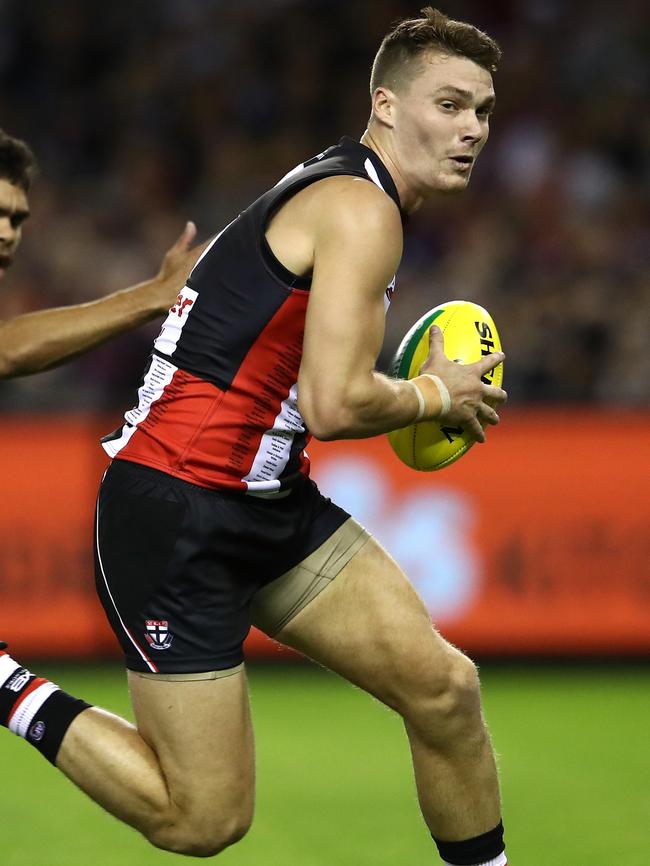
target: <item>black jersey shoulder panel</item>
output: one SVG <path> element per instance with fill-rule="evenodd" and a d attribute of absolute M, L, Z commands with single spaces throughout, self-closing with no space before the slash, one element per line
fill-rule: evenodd
<path fill-rule="evenodd" d="M 350 175 L 368 178 L 365 162 L 370 160 L 384 189 L 399 207 L 399 198 L 390 174 L 374 152 L 350 138 L 342 138 L 341 142 L 296 168 L 254 202 L 226 227 L 192 270 L 187 286 L 198 293 L 170 361 L 180 368 L 212 383 L 222 390 L 227 389 L 248 352 L 294 289 L 310 289 L 311 278 L 292 274 L 275 258 L 265 238 L 265 228 L 272 213 L 296 192 L 319 179 L 339 175 Z"/>
<path fill-rule="evenodd" d="M 265 237 L 265 229 L 275 212 L 293 196 L 316 181 L 329 177 L 348 175 L 370 180 L 365 165 L 366 160 L 370 160 L 384 190 L 395 202 L 401 212 L 399 196 L 391 176 L 381 160 L 372 150 L 349 137 L 344 136 L 337 145 L 332 146 L 322 153 L 306 162 L 288 175 L 253 204 L 244 214 L 252 218 L 259 244 L 260 253 L 270 273 L 284 285 L 306 289 L 311 286 L 311 277 L 293 274 L 274 255 Z"/>

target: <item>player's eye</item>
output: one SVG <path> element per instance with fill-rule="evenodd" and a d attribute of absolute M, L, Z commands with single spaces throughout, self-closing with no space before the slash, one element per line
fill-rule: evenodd
<path fill-rule="evenodd" d="M 452 111 L 456 109 L 456 105 L 454 102 L 450 101 L 444 101 L 440 103 L 440 104 L 443 109 L 448 111 Z"/>

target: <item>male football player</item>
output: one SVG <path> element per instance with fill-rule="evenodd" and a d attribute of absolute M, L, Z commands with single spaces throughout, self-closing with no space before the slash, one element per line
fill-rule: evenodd
<path fill-rule="evenodd" d="M 464 190 L 487 137 L 500 49 L 485 33 L 427 7 L 419 18 L 402 21 L 383 40 L 371 73 L 371 118 L 361 141 L 346 138 L 293 170 L 224 229 L 199 260 L 156 342 L 137 405 L 103 445 L 113 460 L 100 489 L 96 518 L 96 577 L 100 597 L 125 654 L 136 725 L 75 698 L 24 669 L 7 654 L 0 658 L 0 721 L 25 738 L 105 809 L 135 827 L 160 848 L 205 857 L 241 839 L 252 819 L 254 792 L 253 739 L 241 645 L 252 623 L 373 694 L 402 716 L 410 743 L 422 813 L 445 863 L 459 866 L 506 864 L 495 761 L 482 711 L 476 666 L 432 627 L 430 615 L 399 567 L 353 518 L 320 494 L 310 477 L 304 447 L 310 434 L 322 439 L 366 438 L 428 418 L 466 427 L 481 442 L 506 394 L 481 379 L 504 358 L 496 353 L 469 367 L 455 364 L 444 356 L 442 334 L 434 329 L 429 357 L 412 382 L 392 380 L 374 370 L 384 331 L 384 317 L 402 252 L 402 218 L 433 197 L 440 199 Z"/>

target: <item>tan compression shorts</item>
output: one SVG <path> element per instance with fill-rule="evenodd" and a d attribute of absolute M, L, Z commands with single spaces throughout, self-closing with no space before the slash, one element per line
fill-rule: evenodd
<path fill-rule="evenodd" d="M 253 598 L 251 617 L 253 625 L 273 637 L 294 617 L 328 586 L 344 567 L 370 538 L 369 533 L 352 518 L 348 518 L 319 548 L 297 565 L 259 590 Z"/>

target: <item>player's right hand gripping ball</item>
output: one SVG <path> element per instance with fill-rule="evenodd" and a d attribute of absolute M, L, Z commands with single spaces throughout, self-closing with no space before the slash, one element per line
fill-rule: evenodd
<path fill-rule="evenodd" d="M 452 301 L 440 305 L 429 311 L 416 322 L 402 340 L 391 366 L 390 375 L 408 380 L 417 376 L 429 353 L 429 330 L 434 323 L 443 331 L 445 354 L 452 360 L 465 364 L 475 363 L 484 356 L 502 350 L 500 338 L 492 318 L 483 307 L 468 301 Z M 442 469 L 457 460 L 471 448 L 475 441 L 460 427 L 446 426 L 436 421 L 423 421 L 389 433 L 388 438 L 393 449 L 401 461 L 411 468 L 422 471 L 430 471 Z M 503 382 L 503 362 L 484 376 L 485 383 L 501 387 Z"/>

